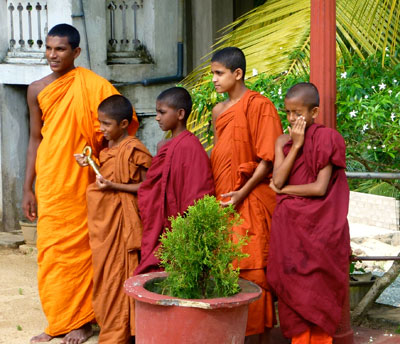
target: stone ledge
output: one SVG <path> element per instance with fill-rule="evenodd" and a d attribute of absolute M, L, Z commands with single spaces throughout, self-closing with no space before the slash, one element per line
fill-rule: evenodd
<path fill-rule="evenodd" d="M 15 231 L 11 232 L 0 232 L 0 248 L 17 248 L 22 244 L 24 243 L 24 239 L 20 231 Z"/>

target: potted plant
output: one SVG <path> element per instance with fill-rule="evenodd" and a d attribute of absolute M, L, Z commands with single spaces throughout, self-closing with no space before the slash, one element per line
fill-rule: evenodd
<path fill-rule="evenodd" d="M 253 283 L 239 279 L 239 269 L 233 267 L 233 260 L 237 262 L 246 255 L 241 252 L 241 246 L 246 243 L 247 237 L 239 237 L 233 233 L 232 227 L 239 223 L 239 216 L 232 207 L 222 208 L 215 197 L 207 196 L 199 200 L 183 214 L 171 219 L 171 230 L 167 229 L 161 237 L 161 247 L 157 254 L 165 271 L 145 274 L 129 278 L 125 283 L 125 292 L 135 298 L 136 343 L 244 343 L 248 304 L 260 297 L 261 289 Z"/>

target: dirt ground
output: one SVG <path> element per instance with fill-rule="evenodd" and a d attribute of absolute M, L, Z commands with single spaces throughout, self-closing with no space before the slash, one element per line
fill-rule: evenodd
<path fill-rule="evenodd" d="M 40 334 L 48 324 L 42 311 L 37 288 L 37 271 L 36 254 L 32 252 L 25 254 L 16 249 L 8 249 L 0 248 L 0 255 L 0 344 L 22 344 L 29 343 L 29 339 L 35 335 Z M 91 338 L 87 343 L 97 343 L 97 338 Z M 60 339 L 54 339 L 50 343 L 55 344 L 60 342 Z"/>
<path fill-rule="evenodd" d="M 47 324 L 46 320 L 42 311 L 37 288 L 37 271 L 36 254 L 31 248 L 25 249 L 26 254 L 17 249 L 0 248 L 0 344 L 28 344 L 30 338 L 43 332 Z M 384 254 L 376 250 L 376 244 L 373 254 L 365 249 L 366 253 L 372 255 L 380 255 Z M 91 344 L 97 343 L 97 335 L 88 340 L 86 343 Z M 60 343 L 61 338 L 55 338 L 49 343 L 54 344 Z M 389 255 L 387 246 L 382 248 Z M 389 247 L 397 251 L 400 247 Z M 360 340 L 355 343 L 365 343 Z M 388 330 L 390 326 L 384 328 Z M 356 331 L 355 338 L 358 334 Z"/>

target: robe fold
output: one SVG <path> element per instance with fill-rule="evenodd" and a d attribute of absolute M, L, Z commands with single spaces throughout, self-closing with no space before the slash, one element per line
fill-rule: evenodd
<path fill-rule="evenodd" d="M 268 264 L 269 264 L 268 282 L 278 296 L 278 305 L 281 329 L 286 337 L 294 337 L 308 330 L 311 326 L 316 325 L 332 337 L 340 321 L 348 282 L 350 247 L 349 229 L 347 219 L 349 192 L 345 171 L 345 143 L 339 132 L 314 123 L 306 130 L 304 144 L 297 156 L 287 182 L 288 185 L 300 185 L 314 182 L 320 170 L 330 163 L 333 167 L 331 176 L 325 196 L 319 197 L 305 197 L 281 194 L 277 196 L 277 205 L 272 219 L 271 246 Z M 284 155 L 288 154 L 292 144 L 291 139 L 283 148 Z"/>
<path fill-rule="evenodd" d="M 141 185 L 138 191 L 139 208 L 143 226 L 143 234 L 141 248 L 141 261 L 135 272 L 137 274 L 160 270 L 159 261 L 154 255 L 160 244 L 159 239 L 165 228 L 170 227 L 169 217 L 184 213 L 189 205 L 193 205 L 194 201 L 203 197 L 207 194 L 214 194 L 214 185 L 209 158 L 196 136 L 186 130 L 162 146 L 157 154 L 153 159 L 151 166 L 146 175 L 146 179 Z"/>
<path fill-rule="evenodd" d="M 139 216 L 137 204 L 137 196 L 132 193 L 113 191 L 101 191 L 94 182 L 87 188 L 88 219 L 90 246 L 92 250 L 93 268 L 93 306 L 96 318 L 100 327 L 99 344 L 124 344 L 129 342 L 131 336 L 135 335 L 134 306 L 134 300 L 126 295 L 123 288 L 124 281 L 130 277 L 137 266 L 142 234 L 142 226 Z M 128 136 L 118 146 L 104 149 L 100 152 L 100 173 L 104 178 L 113 182 L 124 184 L 136 184 L 141 182 L 140 167 L 149 168 L 151 163 L 151 156 L 146 147 L 135 137 Z"/>
<path fill-rule="evenodd" d="M 64 334 L 80 327 L 94 318 L 92 306 L 92 266 L 87 224 L 86 188 L 96 175 L 88 168 L 82 168 L 76 163 L 73 153 L 81 153 L 85 145 L 90 145 L 95 153 L 100 151 L 102 140 L 102 135 L 97 117 L 97 107 L 102 100 L 118 92 L 107 80 L 86 69 L 78 67 L 55 80 L 40 92 L 37 99 L 42 113 L 43 126 L 41 131 L 42 139 L 37 151 L 35 191 L 38 203 L 37 245 L 38 251 L 38 279 L 39 293 L 43 309 L 48 321 L 48 326 L 45 332 L 52 336 Z M 137 127 L 137 119 L 135 114 L 131 129 Z"/>
<path fill-rule="evenodd" d="M 247 90 L 240 100 L 217 117 L 215 127 L 217 142 L 211 154 L 211 161 L 217 198 L 221 200 L 221 194 L 240 189 L 253 174 L 261 160 L 273 163 L 275 142 L 282 133 L 281 123 L 275 107 L 269 99 L 256 92 Z M 261 286 L 263 293 L 261 298 L 250 305 L 246 335 L 258 334 L 264 332 L 265 327 L 272 327 L 274 320 L 273 302 L 266 279 L 269 244 L 269 235 L 272 215 L 275 205 L 275 194 L 269 186 L 269 177 L 259 183 L 251 192 L 236 208 L 243 221 L 241 225 L 234 228 L 235 232 L 249 237 L 249 243 L 241 249 L 250 256 L 240 261 L 241 277 L 254 282 Z"/>

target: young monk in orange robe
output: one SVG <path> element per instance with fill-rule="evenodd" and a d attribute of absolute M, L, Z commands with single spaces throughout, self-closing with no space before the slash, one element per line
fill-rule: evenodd
<path fill-rule="evenodd" d="M 347 218 L 349 199 L 349 190 L 345 173 L 345 142 L 336 130 L 313 123 L 319 112 L 319 97 L 317 88 L 312 83 L 300 83 L 293 86 L 287 93 L 285 99 L 285 109 L 290 126 L 290 135 L 282 135 L 277 139 L 275 153 L 276 158 L 271 186 L 277 193 L 277 205 L 272 219 L 271 240 L 268 281 L 278 297 L 278 305 L 281 329 L 285 336 L 291 338 L 293 344 L 332 344 L 334 334 L 341 319 L 348 281 L 348 273 L 350 250 L 350 239 Z"/>
<path fill-rule="evenodd" d="M 229 97 L 226 101 L 216 105 L 213 110 L 213 116 L 215 135 L 215 146 L 212 152 L 211 160 L 217 196 L 221 201 L 221 205 L 233 204 L 243 220 L 242 224 L 234 229 L 237 233 L 250 236 L 249 244 L 242 249 L 250 255 L 239 263 L 241 277 L 256 283 L 263 289 L 262 298 L 250 305 L 246 335 L 259 335 L 252 337 L 255 341 L 264 333 L 265 327 L 272 327 L 274 322 L 274 312 L 273 301 L 266 281 L 270 226 L 272 213 L 275 205 L 275 194 L 268 185 L 274 159 L 274 142 L 282 133 L 281 123 L 275 107 L 270 100 L 256 92 L 248 90 L 245 86 L 244 80 L 246 61 L 243 53 L 239 48 L 229 47 L 221 50 L 214 54 L 211 61 L 211 70 L 216 91 L 220 93 L 227 92 Z"/>
<path fill-rule="evenodd" d="M 38 278 L 39 292 L 44 312 L 48 321 L 48 326 L 45 332 L 31 339 L 32 343 L 48 341 L 55 336 L 66 334 L 61 343 L 82 343 L 93 334 L 89 323 L 94 317 L 92 306 L 92 264 L 87 225 L 86 188 L 94 179 L 94 172 L 88 169 L 81 169 L 75 162 L 73 154 L 80 152 L 86 145 L 90 145 L 97 156 L 102 144 L 102 135 L 97 117 L 97 107 L 102 100 L 118 92 L 107 80 L 84 68 L 75 68 L 74 63 L 80 52 L 78 31 L 70 25 L 60 24 L 50 30 L 46 39 L 46 56 L 53 73 L 31 84 L 28 89 L 28 102 L 30 113 L 30 137 L 27 156 L 26 173 L 24 187 L 23 208 L 25 216 L 32 221 L 39 215 L 37 228 L 38 232 L 37 244 L 38 252 Z M 136 117 L 131 126 L 137 128 L 138 124 Z M 35 196 L 32 187 L 36 175 Z M 36 198 L 38 206 L 36 210 Z"/>
<path fill-rule="evenodd" d="M 106 99 L 99 105 L 98 116 L 100 123 L 100 128 L 108 142 L 108 147 L 102 150 L 99 157 L 100 165 L 99 171 L 102 176 L 97 176 L 96 183 L 90 184 L 87 190 L 89 236 L 93 262 L 93 306 L 96 319 L 100 327 L 99 344 L 124 344 L 129 343 L 131 336 L 135 336 L 134 301 L 124 293 L 123 286 L 125 280 L 131 276 L 138 264 L 142 233 L 142 227 L 138 212 L 137 199 L 136 193 L 151 163 L 151 156 L 146 147 L 135 136 L 128 136 L 127 129 L 132 119 L 132 106 L 128 99 L 120 95 L 115 95 Z M 77 161 L 81 166 L 88 166 L 86 154 L 75 154 Z"/>

